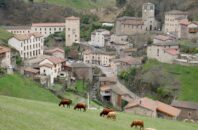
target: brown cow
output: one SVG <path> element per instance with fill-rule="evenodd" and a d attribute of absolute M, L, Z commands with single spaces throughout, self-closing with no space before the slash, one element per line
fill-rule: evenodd
<path fill-rule="evenodd" d="M 65 107 L 65 105 L 68 105 L 66 106 L 70 108 L 71 103 L 72 105 L 72 100 L 68 99 L 64 99 L 60 101 L 59 106 L 63 105 L 61 106 Z"/>
<path fill-rule="evenodd" d="M 107 119 L 111 119 L 116 120 L 116 112 L 109 112 L 107 116 Z"/>
<path fill-rule="evenodd" d="M 75 111 L 76 109 L 79 110 L 84 109 L 85 112 L 86 110 L 86 104 L 80 103 L 76 104 L 76 106 L 74 108 Z"/>
<path fill-rule="evenodd" d="M 107 113 L 114 111 L 113 109 L 105 108 L 104 108 L 102 112 L 101 111 L 100 116 L 104 117 L 105 116 L 109 114 Z"/>
<path fill-rule="evenodd" d="M 135 120 L 131 123 L 131 127 L 135 126 L 135 127 L 139 126 L 140 128 L 141 129 L 139 130 L 144 129 L 144 122 L 141 120 Z"/>

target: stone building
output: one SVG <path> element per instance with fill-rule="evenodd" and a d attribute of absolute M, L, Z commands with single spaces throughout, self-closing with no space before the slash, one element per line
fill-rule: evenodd
<path fill-rule="evenodd" d="M 110 31 L 103 29 L 99 29 L 95 30 L 95 31 L 91 33 L 91 42 L 90 40 L 89 44 L 96 47 L 104 47 L 109 40 L 110 38 Z"/>
<path fill-rule="evenodd" d="M 6 68 L 11 65 L 11 50 L 9 48 L 2 46 L 0 46 L 0 67 L 2 67 Z"/>
<path fill-rule="evenodd" d="M 33 32 L 35 33 L 23 34 L 17 34 L 13 36 L 15 37 L 10 38 L 8 42 L 9 45 L 16 49 L 19 53 L 22 59 L 25 59 L 34 58 L 38 56 L 43 55 L 43 46 L 44 42 L 43 35 L 38 32 Z"/>
<path fill-rule="evenodd" d="M 147 47 L 147 57 L 150 59 L 155 59 L 159 61 L 164 63 L 168 63 L 172 64 L 174 61 L 175 60 L 177 59 L 180 52 L 179 45 L 175 43 L 153 43 L 153 44 Z"/>
<path fill-rule="evenodd" d="M 144 24 L 146 31 L 149 31 L 156 30 L 158 25 L 158 22 L 155 18 L 155 5 L 152 3 L 144 3 L 142 7 L 142 18 L 144 22 Z"/>
<path fill-rule="evenodd" d="M 92 82 L 93 78 L 92 66 L 91 68 L 91 66 L 84 63 L 66 63 L 64 66 L 65 70 L 70 72 L 71 76 L 71 77 L 75 77 L 77 79 L 84 80 L 88 80 L 86 81 Z"/>
<path fill-rule="evenodd" d="M 130 113 L 141 115 L 152 117 L 156 117 L 168 119 L 177 119 L 181 111 L 181 110 L 164 103 L 163 103 L 159 101 L 155 101 L 149 98 L 145 97 L 143 98 L 137 99 L 128 103 L 125 107 L 125 112 Z"/>
<path fill-rule="evenodd" d="M 117 19 L 116 22 L 116 35 L 131 35 L 141 33 L 145 33 L 147 31 L 157 30 L 158 28 L 158 22 L 155 18 L 155 5 L 151 3 L 144 3 L 142 7 L 142 18 L 136 17 L 127 17 L 125 16 Z"/>
<path fill-rule="evenodd" d="M 80 18 L 78 17 L 70 16 L 72 17 L 67 17 L 65 20 L 65 34 L 66 46 L 72 46 L 72 44 L 76 42 L 80 42 Z"/>
<path fill-rule="evenodd" d="M 93 64 L 104 66 L 110 66 L 111 60 L 116 56 L 112 53 L 107 52 L 93 51 L 88 50 L 84 52 L 83 55 L 83 61 L 84 63 Z"/>
<path fill-rule="evenodd" d="M 171 106 L 175 107 L 181 110 L 181 112 L 178 118 L 178 119 L 182 120 L 186 119 L 198 121 L 198 103 L 195 103 L 187 101 L 182 101 L 174 100 L 171 104 Z"/>
<path fill-rule="evenodd" d="M 164 32 L 166 33 L 170 33 L 177 34 L 179 25 L 179 21 L 183 19 L 187 19 L 188 16 L 186 12 L 181 11 L 177 10 L 171 10 L 173 11 L 169 11 L 165 13 L 165 17 L 164 28 Z"/>
<path fill-rule="evenodd" d="M 118 18 L 116 21 L 116 35 L 131 35 L 139 33 L 144 33 L 145 31 L 144 20 L 143 22 L 142 18 L 133 17 L 129 17 L 123 16 L 125 17 Z"/>

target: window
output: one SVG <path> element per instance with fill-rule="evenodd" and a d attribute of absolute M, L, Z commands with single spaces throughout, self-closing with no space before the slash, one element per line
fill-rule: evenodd
<path fill-rule="evenodd" d="M 159 49 L 157 49 L 157 56 L 159 56 Z"/>
<path fill-rule="evenodd" d="M 70 28 L 68 28 L 68 31 L 70 31 Z"/>

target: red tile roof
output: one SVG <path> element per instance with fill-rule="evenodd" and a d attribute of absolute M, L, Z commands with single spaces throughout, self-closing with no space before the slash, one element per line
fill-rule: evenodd
<path fill-rule="evenodd" d="M 43 67 L 43 66 L 48 68 L 52 68 L 54 66 L 52 64 L 46 63 L 47 64 L 43 64 L 38 67 Z"/>
<path fill-rule="evenodd" d="M 169 49 L 165 49 L 163 50 L 169 54 L 175 56 L 173 55 L 178 55 L 179 53 L 180 52 L 176 49 L 172 48 L 167 48 Z"/>
<path fill-rule="evenodd" d="M 53 48 L 55 49 L 47 50 L 44 52 L 49 53 L 51 54 L 55 52 L 59 52 L 64 53 L 64 50 L 59 48 Z"/>
<path fill-rule="evenodd" d="M 4 47 L 5 46 L 0 46 L 0 54 L 3 53 L 10 52 L 10 48 Z"/>
<path fill-rule="evenodd" d="M 183 19 L 179 21 L 179 24 L 187 26 L 190 22 L 189 23 L 188 19 Z"/>
<path fill-rule="evenodd" d="M 174 40 L 174 38 L 170 36 L 164 35 L 158 35 L 153 38 L 156 39 L 163 41 L 172 40 Z"/>
<path fill-rule="evenodd" d="M 54 57 L 49 57 L 51 58 L 46 58 L 54 64 L 57 64 L 65 62 L 65 59 Z"/>
<path fill-rule="evenodd" d="M 177 117 L 180 114 L 181 110 L 171 106 L 167 104 L 163 103 L 159 101 L 155 101 L 151 99 L 144 97 L 145 98 L 138 99 L 134 101 L 128 103 L 125 107 L 125 109 L 129 109 L 134 107 L 136 106 L 140 106 L 148 109 L 155 112 L 158 111 L 162 112 L 168 115 L 173 117 Z"/>
<path fill-rule="evenodd" d="M 65 27 L 65 23 L 32 23 L 32 27 Z"/>

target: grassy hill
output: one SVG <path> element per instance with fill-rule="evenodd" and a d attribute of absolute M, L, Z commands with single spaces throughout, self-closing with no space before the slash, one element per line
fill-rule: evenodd
<path fill-rule="evenodd" d="M 115 0 L 45 0 L 46 2 L 47 3 L 52 4 L 59 5 L 67 7 L 71 7 L 81 9 L 93 8 L 100 7 L 104 7 L 111 6 L 115 5 Z M 34 0 L 35 2 L 39 2 L 40 3 L 44 1 L 42 0 Z"/>
<path fill-rule="evenodd" d="M 1 43 L 7 44 L 8 39 L 12 37 L 13 35 L 5 30 L 4 29 L 0 28 L 0 43 L 3 42 Z"/>
<path fill-rule="evenodd" d="M 170 74 L 174 77 L 173 78 L 178 80 L 180 84 L 180 91 L 178 97 L 178 99 L 185 100 L 193 101 L 198 102 L 198 96 L 197 91 L 198 93 L 198 86 L 197 88 L 198 83 L 198 79 L 197 81 L 198 75 L 198 67 L 196 66 L 188 66 L 190 67 L 178 65 L 172 64 L 174 65 L 168 64 L 166 64 L 158 62 L 154 60 L 150 60 L 143 66 L 144 71 L 148 71 L 152 69 L 152 68 L 156 68 L 158 67 L 163 68 L 164 74 Z M 161 75 L 162 77 L 164 76 L 162 75 Z M 166 82 L 168 82 L 167 80 Z"/>
<path fill-rule="evenodd" d="M 76 130 L 137 130 L 134 128 L 130 128 L 130 124 L 132 120 L 136 119 L 140 119 L 144 120 L 146 127 L 156 128 L 158 130 L 198 130 L 198 124 L 191 124 L 175 121 L 174 121 L 144 117 L 122 113 L 118 113 L 117 121 L 108 120 L 99 116 L 99 111 L 92 110 L 88 110 L 87 112 L 74 111 L 72 108 L 68 109 L 64 108 L 60 108 L 57 104 L 37 101 L 27 100 L 23 99 L 4 96 L 0 96 L 0 103 L 1 101 L 0 110 L 1 119 L 0 122 L 0 129 L 5 130 L 12 130 L 10 129 L 19 130 Z"/>
<path fill-rule="evenodd" d="M 16 97 L 28 99 L 44 101 L 51 102 L 57 102 L 60 100 L 50 92 L 49 91 L 45 89 L 40 86 L 35 82 L 18 74 L 13 74 L 15 75 L 8 75 L 1 77 L 0 78 L 0 95 L 4 95 Z"/>

